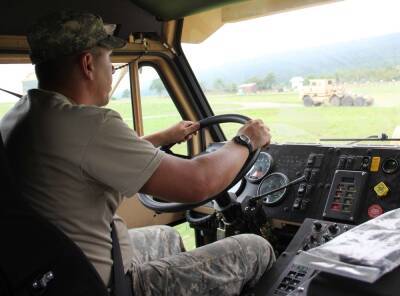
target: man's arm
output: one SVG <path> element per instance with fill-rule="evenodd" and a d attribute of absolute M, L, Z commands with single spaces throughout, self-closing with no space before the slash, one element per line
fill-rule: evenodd
<path fill-rule="evenodd" d="M 215 152 L 199 156 L 190 160 L 183 159 L 167 155 L 162 159 L 159 166 L 140 191 L 144 193 L 151 194 L 169 201 L 186 202 L 190 203 L 199 202 L 207 198 L 215 195 L 225 189 L 232 181 L 242 167 L 249 154 L 248 149 L 229 140 L 222 148 Z M 252 140 L 253 149 L 257 149 L 270 143 L 269 129 L 260 120 L 252 120 L 242 127 L 237 134 L 245 134 Z"/>

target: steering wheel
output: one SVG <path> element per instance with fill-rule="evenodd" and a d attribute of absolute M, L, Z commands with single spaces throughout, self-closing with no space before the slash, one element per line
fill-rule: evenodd
<path fill-rule="evenodd" d="M 202 201 L 198 203 L 187 203 L 165 202 L 160 202 L 153 199 L 150 195 L 139 193 L 139 199 L 143 205 L 152 210 L 159 212 L 178 212 L 192 209 L 207 203 L 216 197 L 211 197 Z M 199 121 L 200 129 L 206 128 L 212 125 L 223 123 L 240 123 L 244 124 L 251 119 L 243 115 L 235 114 L 226 114 L 222 115 L 212 116 Z M 251 168 L 257 159 L 261 149 L 259 148 L 251 153 L 248 157 L 246 161 L 237 175 L 234 179 L 222 192 L 228 191 L 231 188 L 238 182 L 242 179 Z"/>

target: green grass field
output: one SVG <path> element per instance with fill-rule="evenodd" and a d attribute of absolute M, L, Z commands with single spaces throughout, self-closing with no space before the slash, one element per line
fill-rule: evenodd
<path fill-rule="evenodd" d="M 254 118 L 261 118 L 271 129 L 274 142 L 302 142 L 317 143 L 319 139 L 328 137 L 333 138 L 337 137 L 344 138 L 355 137 L 360 138 L 385 132 L 390 136 L 400 121 L 400 105 L 397 97 L 400 92 L 400 83 L 383 83 L 381 84 L 355 85 L 347 85 L 347 89 L 355 93 L 372 96 L 375 100 L 374 105 L 369 107 L 337 107 L 327 106 L 304 108 L 297 93 L 268 93 L 244 96 L 222 95 L 209 96 L 209 101 L 215 114 L 238 113 Z M 166 98 L 143 98 L 143 111 L 145 132 L 150 133 L 168 126 L 179 120 L 179 116 L 170 100 Z M 108 106 L 119 111 L 131 126 L 130 103 L 126 101 L 113 101 Z M 236 124 L 224 124 L 223 128 L 228 138 L 232 137 L 240 126 Z"/>
<path fill-rule="evenodd" d="M 391 136 L 394 130 L 400 123 L 400 102 L 398 97 L 400 93 L 400 83 L 375 83 L 377 84 L 347 85 L 346 89 L 355 93 L 372 96 L 375 100 L 374 105 L 369 107 L 338 107 L 324 106 L 307 108 L 303 106 L 298 94 L 290 92 L 286 93 L 267 93 L 243 96 L 229 95 L 210 95 L 208 98 L 215 114 L 236 113 L 246 115 L 252 118 L 261 118 L 270 127 L 273 142 L 301 142 L 318 143 L 320 138 L 346 138 L 353 137 L 360 138 L 386 133 Z M 142 101 L 145 134 L 166 128 L 180 120 L 180 116 L 169 98 L 163 97 L 145 97 Z M 107 107 L 118 111 L 128 125 L 132 127 L 132 109 L 131 104 L 127 99 L 117 101 L 111 101 Z M 187 224 L 176 226 L 187 241 L 184 242 L 189 250 L 194 247 L 192 231 Z M 223 124 L 223 129 L 228 139 L 233 137 L 239 127 L 237 124 Z M 12 107 L 13 103 L 0 103 L 0 118 Z M 175 152 L 184 152 L 185 144 L 181 145 L 176 148 Z"/>

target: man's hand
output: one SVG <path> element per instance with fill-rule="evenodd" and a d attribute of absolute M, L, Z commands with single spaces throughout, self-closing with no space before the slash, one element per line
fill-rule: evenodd
<path fill-rule="evenodd" d="M 262 120 L 258 119 L 254 120 L 250 120 L 238 130 L 237 135 L 239 135 L 243 134 L 249 137 L 250 138 L 253 149 L 253 151 L 259 148 L 265 147 L 265 146 L 269 145 L 271 139 L 270 130 L 263 122 Z"/>
<path fill-rule="evenodd" d="M 167 145 L 175 143 L 180 143 L 187 140 L 191 139 L 194 134 L 199 130 L 200 126 L 199 122 L 186 121 L 182 121 L 162 131 L 158 132 L 154 134 L 143 137 L 145 139 L 151 142 L 156 147 Z"/>
<path fill-rule="evenodd" d="M 200 126 L 198 122 L 186 121 L 182 121 L 178 123 L 169 128 L 164 131 L 165 134 L 165 138 L 168 143 L 166 143 L 163 145 L 175 143 L 180 143 L 184 141 L 186 141 L 192 138 L 196 133 L 199 130 Z"/>

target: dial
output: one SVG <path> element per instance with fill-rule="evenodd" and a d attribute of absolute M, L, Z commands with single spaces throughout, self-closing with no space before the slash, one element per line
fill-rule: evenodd
<path fill-rule="evenodd" d="M 281 173 L 272 173 L 263 179 L 258 188 L 258 193 L 256 194 L 261 195 L 278 188 L 286 185 L 290 182 L 287 176 Z M 285 196 L 287 190 L 286 188 L 277 192 L 270 194 L 265 197 L 264 196 L 263 203 L 266 205 L 274 205 L 282 201 Z"/>
<path fill-rule="evenodd" d="M 396 159 L 392 158 L 387 158 L 389 159 L 385 159 L 382 165 L 382 171 L 388 174 L 392 174 L 398 171 L 399 167 L 399 163 Z"/>
<path fill-rule="evenodd" d="M 258 157 L 256 161 L 248 173 L 247 172 L 246 179 L 249 181 L 254 183 L 260 181 L 270 170 L 272 166 L 273 162 L 272 156 L 268 153 L 264 152 L 261 152 Z"/>

